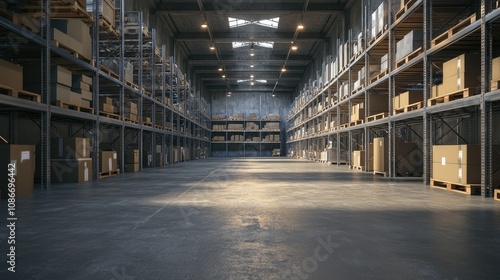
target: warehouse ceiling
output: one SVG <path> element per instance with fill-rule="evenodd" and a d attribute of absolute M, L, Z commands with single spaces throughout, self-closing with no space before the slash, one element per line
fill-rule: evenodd
<path fill-rule="evenodd" d="M 334 25 L 345 7 L 347 0 L 334 1 L 330 0 L 237 0 L 233 1 L 223 0 L 157 0 L 152 11 L 161 17 L 174 33 L 177 45 L 186 52 L 189 65 L 201 79 L 204 86 L 210 92 L 238 91 L 279 92 L 294 92 L 315 54 L 325 41 L 327 34 Z M 298 28 L 299 24 L 303 24 L 303 29 Z M 204 23 L 208 27 L 201 27 Z M 291 47 L 296 46 L 296 51 Z"/>

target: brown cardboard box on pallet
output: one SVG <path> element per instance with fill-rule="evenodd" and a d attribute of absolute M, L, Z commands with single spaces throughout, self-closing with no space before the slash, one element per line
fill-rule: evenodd
<path fill-rule="evenodd" d="M 53 160 L 51 163 L 51 181 L 54 183 L 78 183 L 89 182 L 93 180 L 92 158 L 80 158 L 78 159 L 69 159 Z"/>
<path fill-rule="evenodd" d="M 103 0 L 99 1 L 99 15 L 103 18 L 104 18 L 107 23 L 114 27 L 115 23 L 115 5 L 113 0 Z M 88 0 L 90 1 L 86 1 L 86 7 L 88 12 L 93 12 L 94 10 L 94 1 L 92 0 Z"/>
<path fill-rule="evenodd" d="M 394 106 L 395 110 L 396 109 L 402 108 L 414 103 L 421 102 L 423 99 L 423 93 L 419 91 L 406 91 L 394 97 L 394 100 L 397 96 L 398 103 L 398 107 Z"/>
<path fill-rule="evenodd" d="M 480 145 L 435 145 L 433 148 L 432 177 L 434 180 L 461 184 L 481 184 L 481 149 Z"/>
<path fill-rule="evenodd" d="M 0 174 L 0 186 L 1 198 L 8 198 L 8 188 L 10 169 L 9 164 L 15 165 L 15 169 L 11 169 L 14 176 L 15 193 L 16 197 L 21 197 L 33 194 L 34 188 L 35 158 L 35 145 L 0 144 L 0 163 L 4 170 Z"/>
<path fill-rule="evenodd" d="M 352 106 L 351 109 L 351 111 L 350 122 L 354 122 L 360 120 L 364 120 L 365 118 L 365 113 L 364 104 L 363 102 Z"/>
<path fill-rule="evenodd" d="M 1 59 L 0 60 L 0 85 L 6 86 L 14 89 L 19 90 L 23 89 L 23 67 L 20 66 Z M 40 75 L 40 72 L 37 73 Z"/>
<path fill-rule="evenodd" d="M 396 139 L 395 148 L 395 159 L 397 163 L 395 172 L 401 174 L 412 173 L 421 171 L 422 163 L 422 156 L 420 150 L 417 149 L 417 143 L 407 143 Z M 388 153 L 389 147 L 387 138 L 382 137 L 373 139 L 373 170 L 377 172 L 388 172 L 389 168 L 389 157 Z"/>
<path fill-rule="evenodd" d="M 107 172 L 114 171 L 118 169 L 117 164 L 117 153 L 114 151 L 101 151 L 100 160 L 100 171 L 103 172 Z"/>
<path fill-rule="evenodd" d="M 492 79 L 493 81 L 497 81 L 500 80 L 500 57 L 499 57 L 492 59 Z"/>
<path fill-rule="evenodd" d="M 74 138 L 52 138 L 50 142 L 51 142 L 51 158 L 56 159 L 69 159 L 90 158 L 90 138 L 85 138 L 76 137 Z"/>
<path fill-rule="evenodd" d="M 69 47 L 83 56 L 88 59 L 92 58 L 91 45 L 91 39 L 89 26 L 80 19 L 65 19 L 63 20 L 52 20 L 51 25 L 54 29 L 54 38 L 56 33 L 55 31 L 57 30 L 61 32 L 75 41 L 76 42 L 72 42 L 69 38 L 65 38 L 60 34 L 58 34 L 59 38 L 63 37 L 65 42 L 71 42 Z M 58 40 L 55 37 L 54 40 Z"/>
<path fill-rule="evenodd" d="M 365 151 L 361 150 L 355 150 L 357 151 L 353 151 L 353 166 L 364 166 L 365 164 Z"/>

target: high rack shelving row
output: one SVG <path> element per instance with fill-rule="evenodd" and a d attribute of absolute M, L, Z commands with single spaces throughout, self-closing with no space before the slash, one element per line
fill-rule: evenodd
<path fill-rule="evenodd" d="M 373 159 L 377 149 L 374 145 L 381 138 L 386 139 L 387 176 L 422 176 L 424 183 L 429 184 L 432 178 L 433 145 L 453 145 L 480 144 L 481 195 L 488 197 L 493 195 L 493 190 L 498 187 L 493 183 L 499 167 L 494 160 L 495 145 L 500 144 L 500 136 L 494 128 L 499 127 L 500 92 L 498 88 L 498 62 L 500 39 L 497 34 L 500 29 L 500 10 L 498 1 L 434 1 L 430 0 L 392 1 L 374 1 L 362 0 L 357 8 L 361 9 L 359 25 L 347 23 L 353 21 L 348 10 L 344 16 L 345 29 L 331 55 L 326 58 L 323 68 L 300 93 L 293 104 L 287 122 L 287 141 L 289 156 L 352 166 L 361 165 L 363 170 L 373 170 Z M 413 143 L 412 150 L 401 156 L 401 144 Z M 353 151 L 363 151 L 362 163 L 353 155 Z"/>
<path fill-rule="evenodd" d="M 90 138 L 93 175 L 97 180 L 100 169 L 100 151 L 112 149 L 117 152 L 118 168 L 123 171 L 128 169 L 127 152 L 131 149 L 139 150 L 139 168 L 158 167 L 177 162 L 205 157 L 210 150 L 210 108 L 200 93 L 175 63 L 175 51 L 158 43 L 155 30 L 146 26 L 141 12 L 125 10 L 124 0 L 74 1 L 53 0 L 49 1 L 0 1 L 0 30 L 2 42 L 0 58 L 22 68 L 24 81 L 20 87 L 13 88 L 3 85 L 0 96 L 0 111 L 2 123 L 8 124 L 2 132 L 4 138 L 11 144 L 28 144 L 37 145 L 39 177 L 43 189 L 51 185 L 51 140 L 55 137 L 79 137 Z M 23 88 L 29 87 L 29 92 L 23 93 Z M 61 90 L 67 90 L 67 96 L 62 94 Z M 67 86 L 61 83 L 71 81 Z"/>

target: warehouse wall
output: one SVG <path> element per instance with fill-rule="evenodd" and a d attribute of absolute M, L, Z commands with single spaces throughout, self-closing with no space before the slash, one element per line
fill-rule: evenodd
<path fill-rule="evenodd" d="M 226 115 L 230 116 L 241 112 L 247 115 L 250 113 L 255 113 L 259 114 L 259 108 L 261 116 L 266 116 L 270 114 L 275 114 L 280 115 L 281 121 L 281 141 L 284 145 L 286 141 L 286 119 L 288 115 L 288 111 L 292 101 L 292 95 L 289 93 L 277 93 L 274 98 L 271 93 L 263 93 L 248 92 L 244 93 L 234 93 L 230 98 L 224 93 L 213 93 L 211 96 L 211 105 L 212 115 Z M 212 153 L 213 156 L 225 156 L 225 151 L 218 152 L 213 150 Z M 235 152 L 232 154 L 228 152 L 228 156 L 241 156 L 241 152 Z M 247 152 L 247 156 L 259 156 L 258 151 L 253 155 Z"/>

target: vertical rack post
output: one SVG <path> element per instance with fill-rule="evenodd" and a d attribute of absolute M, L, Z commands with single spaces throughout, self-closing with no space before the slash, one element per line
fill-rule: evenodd
<path fill-rule="evenodd" d="M 50 43 L 51 45 L 50 34 L 50 19 L 51 15 L 50 6 L 51 0 L 41 1 L 41 28 L 40 33 L 45 40 L 45 45 L 42 49 L 41 54 L 41 62 L 42 66 L 41 73 L 41 94 L 42 102 L 45 106 L 45 110 L 41 114 L 41 140 L 40 144 L 41 150 L 41 188 L 46 189 L 50 188 L 51 180 L 51 162 L 50 149 L 51 145 L 50 141 L 51 131 L 51 108 L 50 104 L 51 96 L 50 74 L 51 52 Z"/>

